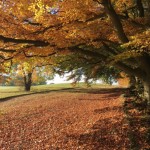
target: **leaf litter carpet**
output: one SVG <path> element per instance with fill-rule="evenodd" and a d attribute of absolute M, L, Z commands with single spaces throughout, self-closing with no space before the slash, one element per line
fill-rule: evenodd
<path fill-rule="evenodd" d="M 76 91 L 72 91 L 53 92 L 42 94 L 29 95 L 11 99 L 11 100 L 0 102 L 0 108 L 1 112 L 0 117 L 0 150 L 129 150 L 129 142 L 127 136 L 127 132 L 125 124 L 123 109 L 122 107 L 123 99 L 120 95 L 122 94 L 122 89 L 98 89 L 100 90 Z"/>

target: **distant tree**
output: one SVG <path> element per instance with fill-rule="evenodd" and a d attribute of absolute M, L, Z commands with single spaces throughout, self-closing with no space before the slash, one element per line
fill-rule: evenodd
<path fill-rule="evenodd" d="M 53 71 L 52 67 L 48 64 L 47 66 L 47 64 L 43 64 L 39 65 L 40 64 L 35 65 L 37 64 L 31 65 L 30 63 L 24 62 L 26 63 L 20 64 L 18 66 L 17 70 L 17 74 L 20 78 L 21 76 L 24 82 L 25 90 L 26 91 L 30 91 L 31 87 L 31 85 L 35 85 L 46 84 L 46 81 L 53 78 Z"/>
<path fill-rule="evenodd" d="M 8 75 L 9 79 L 10 77 L 8 84 L 11 85 L 24 85 L 26 91 L 30 91 L 31 85 L 33 85 L 46 84 L 46 80 L 52 79 L 53 77 L 53 67 L 51 63 L 50 62 L 50 58 L 46 58 L 28 57 L 30 58 L 23 56 L 25 55 L 21 55 L 21 56 L 16 57 L 12 62 L 11 70 Z M 19 60 L 22 59 L 22 61 Z"/>

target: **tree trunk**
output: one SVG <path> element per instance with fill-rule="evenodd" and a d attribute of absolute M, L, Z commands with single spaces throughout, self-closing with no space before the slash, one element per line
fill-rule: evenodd
<path fill-rule="evenodd" d="M 150 106 L 150 78 L 146 78 L 143 82 L 144 90 L 144 97 L 147 101 L 149 106 Z"/>
<path fill-rule="evenodd" d="M 141 0 L 138 0 L 136 1 L 139 13 L 139 17 L 144 17 L 144 10 L 143 5 Z"/>
<path fill-rule="evenodd" d="M 129 78 L 130 82 L 129 80 L 129 88 L 131 89 L 135 89 L 136 87 L 136 80 L 135 76 L 132 75 L 132 77 L 130 74 Z"/>
<path fill-rule="evenodd" d="M 117 34 L 119 39 L 120 39 L 122 43 L 126 43 L 129 42 L 129 41 L 124 31 L 121 21 L 115 11 L 112 5 L 110 0 L 102 0 L 102 3 L 104 7 L 106 12 L 110 18 L 114 26 L 114 28 Z"/>
<path fill-rule="evenodd" d="M 26 83 L 25 86 L 25 91 L 30 91 L 31 87 L 31 84 Z"/>
<path fill-rule="evenodd" d="M 25 91 L 30 91 L 32 82 L 32 73 L 28 73 L 25 77 L 24 75 L 24 81 L 25 87 Z"/>

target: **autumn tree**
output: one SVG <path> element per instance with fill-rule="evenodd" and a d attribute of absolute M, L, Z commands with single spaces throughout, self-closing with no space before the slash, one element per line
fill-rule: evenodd
<path fill-rule="evenodd" d="M 46 81 L 49 80 L 53 79 L 53 69 L 49 66 L 39 65 L 31 66 L 29 63 L 25 62 L 24 63 L 18 64 L 16 69 L 12 71 L 16 71 L 10 74 L 11 80 L 12 83 L 14 83 L 14 85 L 17 85 L 18 82 L 18 85 L 24 85 L 26 91 L 29 91 L 31 87 L 31 85 L 39 85 L 46 84 Z"/>
<path fill-rule="evenodd" d="M 102 68 L 101 66 L 112 66 L 123 71 L 130 76 L 134 76 L 143 82 L 144 89 L 144 96 L 150 104 L 150 71 L 149 67 L 150 61 L 149 51 L 150 35 L 150 19 L 150 2 L 146 0 L 70 0 L 60 0 L 62 1 L 54 0 L 29 0 L 20 0 L 19 2 L 15 0 L 13 1 L 2 1 L 0 9 L 0 24 L 1 28 L 0 41 L 0 51 L 2 56 L 6 58 L 8 54 L 10 58 L 16 55 L 18 55 L 24 51 L 27 56 L 41 55 L 55 55 L 56 58 L 59 55 L 67 55 L 71 53 L 73 55 L 79 53 L 85 58 L 90 57 L 90 59 L 86 60 L 87 63 L 92 60 L 100 60 L 96 65 Z M 78 61 L 81 61 L 80 57 Z"/>
<path fill-rule="evenodd" d="M 13 58 L 13 63 L 16 67 L 11 70 L 12 74 L 10 74 L 10 77 L 14 78 L 16 75 L 16 77 L 18 76 L 19 78 L 22 77 L 22 83 L 24 83 L 25 91 L 30 91 L 31 87 L 31 85 L 35 84 L 39 84 L 43 82 L 43 83 L 45 82 L 46 84 L 46 80 L 54 78 L 53 77 L 53 71 L 52 62 L 50 58 L 48 57 L 45 58 L 44 56 L 40 57 L 31 57 L 24 54 L 19 56 L 14 59 Z M 21 59 L 22 61 L 19 60 Z"/>

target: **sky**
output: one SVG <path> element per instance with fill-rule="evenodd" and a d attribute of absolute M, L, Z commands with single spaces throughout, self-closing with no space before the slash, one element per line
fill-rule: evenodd
<path fill-rule="evenodd" d="M 62 77 L 61 77 L 57 74 L 56 74 L 53 80 L 49 80 L 48 79 L 47 84 L 56 83 L 54 84 L 63 83 L 71 83 L 72 81 L 73 80 L 67 81 L 65 80 L 67 80 L 67 76 L 70 74 L 66 74 Z"/>
<path fill-rule="evenodd" d="M 51 84 L 51 83 L 55 84 L 64 83 L 71 83 L 74 81 L 72 80 L 67 81 L 67 76 L 68 78 L 69 74 L 66 74 L 62 77 L 57 74 L 56 74 L 53 80 L 49 80 L 48 79 L 47 84 Z M 103 81 L 100 80 L 96 81 L 96 83 L 103 83 L 101 82 Z M 84 82 L 84 80 L 81 80 L 81 82 Z M 115 85 L 118 83 L 113 83 Z"/>

